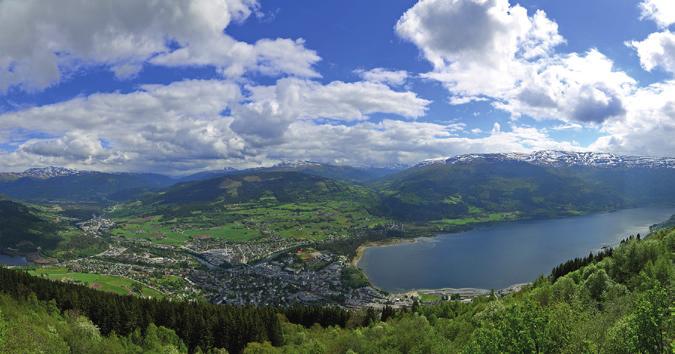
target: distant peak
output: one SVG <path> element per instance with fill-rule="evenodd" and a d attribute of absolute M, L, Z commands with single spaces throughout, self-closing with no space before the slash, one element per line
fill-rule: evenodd
<path fill-rule="evenodd" d="M 49 166 L 48 167 L 34 168 L 30 168 L 19 174 L 22 177 L 47 178 L 51 178 L 54 177 L 76 175 L 84 173 L 82 171 L 61 167 Z"/>
<path fill-rule="evenodd" d="M 287 161 L 274 165 L 274 167 L 281 168 L 291 168 L 312 167 L 318 167 L 323 165 L 324 164 L 318 162 L 305 160 L 301 160 L 303 161 Z"/>
<path fill-rule="evenodd" d="M 529 154 L 521 153 L 496 153 L 474 154 L 465 154 L 452 157 L 435 158 L 422 161 L 416 166 L 423 166 L 441 164 L 455 164 L 471 162 L 477 160 L 500 161 L 520 161 L 538 165 L 559 167 L 572 166 L 604 167 L 609 168 L 615 167 L 658 168 L 675 168 L 675 158 L 662 158 L 639 156 L 626 156 L 600 152 L 576 152 L 552 150 L 545 150 L 543 151 L 537 151 Z"/>

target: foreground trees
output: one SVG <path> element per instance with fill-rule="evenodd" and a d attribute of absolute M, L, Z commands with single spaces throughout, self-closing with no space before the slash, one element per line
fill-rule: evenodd
<path fill-rule="evenodd" d="M 593 352 L 598 353 L 669 353 L 675 335 L 674 318 L 669 306 L 673 303 L 672 279 L 675 275 L 672 264 L 675 250 L 675 229 L 657 231 L 647 239 L 630 238 L 612 252 L 606 251 L 599 257 L 588 257 L 582 261 L 572 261 L 556 269 L 562 270 L 555 279 L 541 278 L 526 290 L 503 298 L 479 298 L 468 304 L 448 302 L 432 306 L 422 306 L 414 311 L 383 311 L 382 316 L 387 321 L 376 321 L 366 328 L 350 329 L 313 327 L 309 329 L 283 322 L 284 346 L 278 348 L 268 344 L 248 344 L 245 353 L 311 353 L 315 352 L 342 353 L 351 351 L 361 353 L 496 353 L 500 352 L 545 353 Z"/>
<path fill-rule="evenodd" d="M 675 229 L 656 231 L 646 239 L 629 239 L 610 254 L 570 270 L 554 279 L 542 277 L 524 291 L 500 298 L 490 296 L 476 299 L 470 303 L 450 302 L 404 310 L 388 308 L 381 310 L 366 309 L 352 312 L 330 307 L 296 306 L 284 309 L 222 306 L 149 300 L 114 295 L 72 285 L 52 282 L 15 271 L 0 269 L 0 321 L 0 352 L 101 353 L 221 353 L 225 348 L 231 353 L 383 353 L 493 353 L 497 352 L 550 353 L 588 352 L 601 353 L 669 353 L 675 336 L 674 317 L 672 313 L 675 245 Z"/>

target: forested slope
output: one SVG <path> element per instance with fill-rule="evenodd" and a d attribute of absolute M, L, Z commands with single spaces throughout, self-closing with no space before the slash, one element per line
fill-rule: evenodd
<path fill-rule="evenodd" d="M 392 313 L 388 311 L 382 314 L 386 321 L 376 321 L 366 328 L 352 329 L 330 328 L 305 328 L 287 323 L 283 324 L 284 347 L 273 347 L 267 343 L 250 344 L 245 352 L 252 353 L 466 353 L 671 353 L 675 336 L 674 317 L 671 311 L 673 300 L 673 255 L 675 251 L 675 228 L 656 231 L 646 239 L 630 238 L 599 261 L 591 260 L 584 267 L 581 262 L 578 269 L 567 267 L 567 273 L 552 281 L 552 277 L 540 278 L 527 290 L 502 298 L 487 297 L 476 299 L 471 303 L 447 302 L 433 306 L 420 306 L 410 311 Z"/>
<path fill-rule="evenodd" d="M 412 221 L 423 221 L 460 218 L 505 212 L 516 213 L 523 217 L 549 217 L 648 205 L 671 205 L 675 197 L 675 168 L 617 168 L 543 166 L 521 161 L 481 159 L 470 160 L 448 164 L 419 165 L 378 181 L 376 185 L 382 196 L 382 205 L 387 214 L 398 219 Z"/>
<path fill-rule="evenodd" d="M 416 306 L 407 310 L 365 310 L 348 313 L 335 308 L 298 307 L 287 309 L 237 307 L 140 299 L 109 294 L 82 287 L 39 279 L 14 270 L 0 269 L 0 312 L 0 352 L 100 353 L 180 352 L 226 348 L 231 352 L 263 353 L 447 353 L 543 352 L 658 353 L 670 352 L 674 337 L 673 316 L 671 310 L 674 273 L 675 228 L 655 230 L 647 239 L 630 238 L 609 254 L 556 268 L 552 276 L 539 278 L 530 288 L 506 297 L 482 297 L 470 303 L 446 302 L 431 306 Z M 325 326 L 312 326 L 314 322 Z"/>

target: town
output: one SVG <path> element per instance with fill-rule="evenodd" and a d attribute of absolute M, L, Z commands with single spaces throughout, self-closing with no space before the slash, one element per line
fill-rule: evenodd
<path fill-rule="evenodd" d="M 482 289 L 446 289 L 413 291 L 391 294 L 372 286 L 360 269 L 345 256 L 314 248 L 306 242 L 273 236 L 242 243 L 224 241 L 202 236 L 195 237 L 184 245 L 173 245 L 156 243 L 143 238 L 130 238 L 115 236 L 109 231 L 117 225 L 111 220 L 98 216 L 76 224 L 89 237 L 106 239 L 109 247 L 104 251 L 88 257 L 62 261 L 49 265 L 65 268 L 72 272 L 90 273 L 122 277 L 136 281 L 173 299 L 204 301 L 220 304 L 285 306 L 298 303 L 307 304 L 336 305 L 347 308 L 382 307 L 402 308 L 412 306 L 415 302 L 468 301 L 477 296 L 489 295 L 490 291 Z M 519 290 L 521 286 L 497 291 L 494 295 L 503 295 Z"/>

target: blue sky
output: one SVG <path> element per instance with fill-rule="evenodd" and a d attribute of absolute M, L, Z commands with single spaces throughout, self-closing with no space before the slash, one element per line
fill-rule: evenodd
<path fill-rule="evenodd" d="M 586 150 L 645 155 L 672 156 L 675 150 L 671 137 L 675 130 L 675 33 L 675 6 L 668 0 L 620 1 L 611 0 L 583 1 L 432 0 L 418 1 L 381 0 L 357 1 L 206 0 L 191 2 L 166 0 L 158 3 L 64 1 L 60 6 L 37 0 L 0 2 L 0 75 L 0 169 L 17 170 L 35 166 L 58 165 L 88 169 L 180 173 L 217 168 L 266 165 L 286 160 L 317 160 L 330 163 L 383 166 L 469 152 L 523 152 L 545 149 Z"/>

